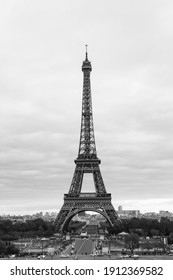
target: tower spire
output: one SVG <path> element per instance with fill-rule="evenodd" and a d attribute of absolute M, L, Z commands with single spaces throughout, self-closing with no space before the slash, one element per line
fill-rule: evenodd
<path fill-rule="evenodd" d="M 86 60 L 88 60 L 88 54 L 87 49 L 88 45 L 85 45 L 86 49 Z"/>
<path fill-rule="evenodd" d="M 91 88 L 90 81 L 90 73 L 92 70 L 91 63 L 88 59 L 87 54 L 87 45 L 85 45 L 86 49 L 86 58 L 82 65 L 83 77 L 83 85 L 82 106 L 81 126 L 80 141 L 79 146 L 78 159 L 84 158 L 82 159 L 91 158 L 97 158 L 96 147 L 94 133 L 93 117 L 92 108 Z"/>

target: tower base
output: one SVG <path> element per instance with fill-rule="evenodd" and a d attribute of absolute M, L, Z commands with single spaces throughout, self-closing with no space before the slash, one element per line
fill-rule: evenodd
<path fill-rule="evenodd" d="M 64 203 L 55 221 L 56 231 L 57 232 L 62 233 L 66 231 L 69 223 L 72 218 L 77 214 L 80 212 L 87 211 L 93 211 L 97 212 L 105 217 L 106 219 L 112 227 L 119 225 L 121 223 L 113 206 L 111 202 L 111 194 L 107 193 L 101 196 L 99 196 L 95 193 L 80 193 L 78 197 L 71 197 L 67 194 L 64 195 Z"/>

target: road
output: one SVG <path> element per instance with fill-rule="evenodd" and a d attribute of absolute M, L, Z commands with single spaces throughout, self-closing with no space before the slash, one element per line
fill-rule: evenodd
<path fill-rule="evenodd" d="M 116 255 L 108 256 L 94 256 L 78 254 L 77 259 L 80 260 L 115 260 L 119 260 L 123 259 L 121 257 Z M 144 255 L 146 256 L 139 256 L 139 260 L 173 260 L 173 256 L 163 255 L 158 255 L 154 256 L 148 255 Z M 46 255 L 45 260 L 65 260 L 75 260 L 75 256 L 74 255 L 64 259 L 65 258 L 60 258 L 60 256 L 58 255 L 54 256 L 47 256 Z M 27 256 L 25 257 L 21 257 L 12 259 L 6 258 L 0 258 L 0 260 L 34 260 L 38 259 L 35 257 Z M 125 260 L 131 260 L 131 258 L 125 258 Z"/>

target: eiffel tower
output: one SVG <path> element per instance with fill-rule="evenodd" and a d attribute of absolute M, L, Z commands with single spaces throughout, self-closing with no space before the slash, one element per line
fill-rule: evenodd
<path fill-rule="evenodd" d="M 120 222 L 118 218 L 117 214 L 111 202 L 111 194 L 106 192 L 106 189 L 102 177 L 100 170 L 99 165 L 101 161 L 97 156 L 95 140 L 94 133 L 93 118 L 92 107 L 91 90 L 90 83 L 90 73 L 92 69 L 90 61 L 88 60 L 87 45 L 86 46 L 86 55 L 85 59 L 82 64 L 83 78 L 83 87 L 82 106 L 81 127 L 79 147 L 78 156 L 76 160 L 74 161 L 76 165 L 71 185 L 68 194 L 64 194 L 64 203 L 55 221 L 56 231 L 60 233 L 66 232 L 69 223 L 72 218 L 78 213 L 84 211 L 94 211 L 99 213 L 104 216 L 109 223 L 111 227 L 118 225 Z M 82 193 L 81 191 L 84 173 L 92 173 L 95 187 L 95 192 L 86 193 Z"/>

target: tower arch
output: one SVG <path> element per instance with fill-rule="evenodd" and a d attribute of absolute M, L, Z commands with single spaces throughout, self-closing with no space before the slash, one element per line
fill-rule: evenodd
<path fill-rule="evenodd" d="M 107 216 L 102 210 L 103 209 L 96 209 L 96 210 L 85 208 L 83 209 L 75 209 L 75 211 L 70 213 L 70 214 L 66 220 L 65 221 L 62 227 L 61 231 L 62 233 L 66 232 L 69 224 L 72 219 L 78 214 L 85 211 L 89 211 L 97 213 L 103 216 L 109 224 L 111 227 L 111 223 Z"/>

